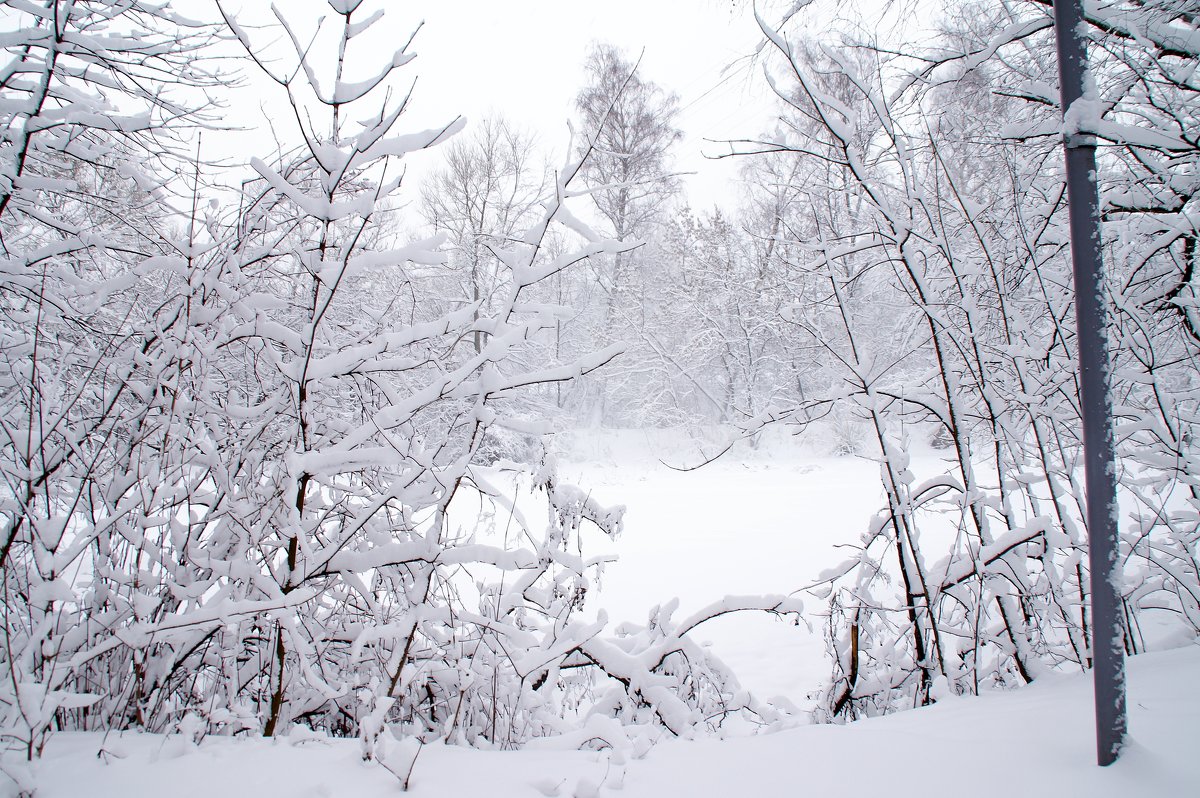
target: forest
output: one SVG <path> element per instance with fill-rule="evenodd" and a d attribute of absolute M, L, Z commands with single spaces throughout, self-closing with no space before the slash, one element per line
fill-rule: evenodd
<path fill-rule="evenodd" d="M 1050 0 L 951 0 L 938 9 L 935 39 L 885 42 L 850 24 L 817 27 L 818 2 L 738 4 L 763 31 L 753 65 L 778 102 L 777 123 L 722 146 L 740 164 L 742 192 L 728 208 L 692 208 L 674 165 L 680 98 L 639 68 L 638 55 L 598 41 L 586 55 L 570 146 L 553 163 L 535 137 L 501 113 L 424 130 L 405 127 L 421 31 L 391 28 L 387 2 L 326 0 L 322 21 L 280 3 L 269 26 L 244 24 L 227 4 L 123 0 L 2 0 L 0 85 L 0 778 L 19 795 L 34 795 L 36 763 L 55 734 L 133 732 L 274 738 L 297 730 L 359 740 L 364 760 L 404 739 L 505 750 L 588 729 L 584 742 L 643 729 L 684 740 L 807 722 L 840 724 L 1091 668 L 1093 651 L 1074 303 L 1062 141 L 1071 124 L 1095 137 L 1119 495 L 1119 589 L 1128 656 L 1151 649 L 1165 627 L 1180 641 L 1200 636 L 1200 15 L 1189 0 L 1091 0 L 1083 4 L 1089 48 L 1089 121 L 1063 121 Z M 710 443 L 685 470 L 781 435 L 875 463 L 879 506 L 793 594 L 727 595 L 681 618 L 656 609 L 644 624 L 611 625 L 590 608 L 609 557 L 590 542 L 619 535 L 626 513 L 558 469 L 564 430 L 690 430 Z M 803 711 L 754 696 L 695 633 L 707 621 L 737 612 L 810 624 L 825 636 L 827 682 Z M 224 100 L 249 81 L 285 110 L 271 134 L 244 136 L 237 158 L 204 155 L 203 141 L 233 127 Z M 412 178 L 411 160 L 434 164 Z"/>

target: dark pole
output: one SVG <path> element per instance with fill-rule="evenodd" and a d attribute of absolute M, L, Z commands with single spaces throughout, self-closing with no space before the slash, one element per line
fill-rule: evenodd
<path fill-rule="evenodd" d="M 1064 116 L 1066 171 L 1079 357 L 1079 368 L 1093 631 L 1093 668 L 1098 764 L 1105 767 L 1116 760 L 1125 738 L 1124 618 L 1121 611 L 1117 547 L 1116 478 L 1110 388 L 1110 370 L 1106 324 L 1106 305 L 1102 284 L 1102 257 L 1096 176 L 1096 140 L 1086 121 L 1099 114 L 1098 106 L 1072 105 L 1084 95 L 1087 60 L 1081 0 L 1053 0 L 1058 54 L 1061 100 Z"/>

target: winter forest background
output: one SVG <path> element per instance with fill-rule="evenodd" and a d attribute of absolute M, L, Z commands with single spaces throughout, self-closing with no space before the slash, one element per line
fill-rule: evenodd
<path fill-rule="evenodd" d="M 384 737 L 507 749 L 574 730 L 643 729 L 680 737 L 861 719 L 1091 665 L 1073 307 L 1051 6 L 1048 0 L 981 0 L 923 7 L 936 32 L 898 44 L 812 2 L 760 4 L 762 45 L 752 58 L 778 100 L 777 124 L 724 145 L 741 166 L 740 194 L 718 209 L 691 207 L 674 165 L 679 99 L 637 67 L 638 55 L 600 42 L 588 52 L 569 145 L 551 162 L 538 139 L 501 113 L 419 131 L 405 126 L 421 32 L 394 29 L 382 3 L 329 0 L 322 17 L 282 3 L 267 26 L 241 21 L 226 6 L 126 0 L 4 0 L 0 21 L 0 588 L 4 595 L 0 660 L 0 762 L 10 785 L 32 792 L 33 765 L 56 731 L 106 731 L 273 736 L 298 728 L 360 739 L 369 760 Z M 1200 19 L 1186 0 L 1097 0 L 1085 4 L 1100 135 L 1099 170 L 1119 463 L 1121 587 L 1129 653 L 1200 634 L 1200 323 L 1197 189 L 1200 183 Z M 623 515 L 559 473 L 565 432 L 663 429 L 695 445 L 677 468 L 792 438 L 823 453 L 877 462 L 879 503 L 858 535 L 798 570 L 794 594 L 729 595 L 681 619 L 666 604 L 643 624 L 609 625 L 592 600 Z M 693 631 L 708 619 L 745 610 L 809 622 L 826 637 L 828 679 L 806 708 L 754 697 Z M 269 129 L 240 135 L 236 153 L 205 154 L 235 118 L 247 84 L 282 109 Z"/>

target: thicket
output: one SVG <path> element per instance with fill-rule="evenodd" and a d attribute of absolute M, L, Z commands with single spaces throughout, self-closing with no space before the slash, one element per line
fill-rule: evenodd
<path fill-rule="evenodd" d="M 559 357 L 548 336 L 568 309 L 545 298 L 550 283 L 629 246 L 595 233 L 567 207 L 587 198 L 578 176 L 592 154 L 593 130 L 552 178 L 535 187 L 499 238 L 448 234 L 402 243 L 394 217 L 407 159 L 452 137 L 463 121 L 430 131 L 400 132 L 408 97 L 399 78 L 414 56 L 412 39 L 380 61 L 377 47 L 382 8 L 369 12 L 356 0 L 331 0 L 332 19 L 321 29 L 277 12 L 275 34 L 292 49 L 286 57 L 259 50 L 261 33 L 228 16 L 203 24 L 143 0 L 8 1 L 0 117 L 0 581 L 3 633 L 0 649 L 0 768 L 26 794 L 34 789 L 30 766 L 56 729 L 280 735 L 296 724 L 361 739 L 369 759 L 392 734 L 504 747 L 585 724 L 589 713 L 684 736 L 743 713 L 772 719 L 687 632 L 710 617 L 747 609 L 795 615 L 800 602 L 779 597 L 721 602 L 678 622 L 663 611 L 648 627 L 617 630 L 580 613 L 603 558 L 585 557 L 582 537 L 620 532 L 622 513 L 561 482 L 539 443 L 546 426 L 535 410 L 554 390 L 608 363 L 612 347 Z M 201 159 L 203 133 L 223 120 L 222 101 L 239 77 L 224 70 L 236 60 L 249 64 L 292 110 L 274 129 L 295 131 L 278 149 L 251 154 L 249 175 Z M 453 244 L 487 248 L 489 278 L 464 297 Z M 543 515 L 527 517 L 516 491 L 535 493 Z M 606 725 L 594 737 L 623 733 Z"/>
<path fill-rule="evenodd" d="M 611 425 L 717 424 L 751 438 L 767 424 L 824 430 L 838 452 L 878 457 L 884 504 L 846 561 L 816 584 L 834 668 L 817 715 L 839 721 L 1033 679 L 1045 668 L 1088 668 L 1090 647 L 1073 318 L 1050 3 L 1038 0 L 953 7 L 932 44 L 898 50 L 853 36 L 805 38 L 802 13 L 780 27 L 763 20 L 766 74 L 784 106 L 776 131 L 744 142 L 746 194 L 736 212 L 691 212 L 669 175 L 677 102 L 610 47 L 595 49 L 569 159 L 545 169 L 529 138 L 504 120 L 401 133 L 414 40 L 380 62 L 373 58 L 382 13 L 338 0 L 324 30 L 278 17 L 287 59 L 261 52 L 259 34 L 230 16 L 199 24 L 145 0 L 7 1 L 6 62 L 0 71 L 0 586 L 3 596 L 0 709 L 4 772 L 30 790 L 26 767 L 56 729 L 99 729 L 281 734 L 295 723 L 361 739 L 372 757 L 387 726 L 403 735 L 502 747 L 580 727 L 585 740 L 623 734 L 611 721 L 688 736 L 736 714 L 767 725 L 782 716 L 751 698 L 689 632 L 710 617 L 744 609 L 796 616 L 796 598 L 728 598 L 680 621 L 666 607 L 642 627 L 610 631 L 583 610 L 604 559 L 584 557 L 584 537 L 619 533 L 622 513 L 561 482 L 541 441 L 554 420 Z M 1196 192 L 1200 162 L 1200 36 L 1195 15 L 1175 0 L 1089 4 L 1117 431 L 1127 651 L 1142 650 L 1145 626 L 1200 632 L 1200 386 Z M 247 175 L 201 159 L 202 130 L 219 124 L 231 47 L 285 99 L 293 137 L 251 159 Z M 434 146 L 449 154 L 421 189 L 420 213 L 430 238 L 403 241 L 399 202 L 407 160 Z M 912 453 L 932 443 L 948 464 L 941 474 L 913 474 Z"/>

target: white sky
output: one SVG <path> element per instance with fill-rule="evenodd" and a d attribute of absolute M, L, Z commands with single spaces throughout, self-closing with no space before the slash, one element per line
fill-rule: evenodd
<path fill-rule="evenodd" d="M 739 197 L 735 182 L 741 160 L 706 158 L 728 149 L 705 140 L 752 138 L 771 126 L 778 106 L 762 78 L 760 61 L 750 59 L 762 38 L 753 17 L 752 0 L 430 0 L 412 2 L 366 0 L 358 17 L 382 7 L 387 14 L 367 38 L 367 58 L 358 58 L 365 74 L 405 42 L 419 23 L 424 22 L 412 48 L 418 57 L 400 72 L 403 81 L 418 81 L 409 113 L 400 121 L 401 131 L 440 127 L 461 114 L 470 122 L 498 113 L 536 136 L 541 149 L 556 166 L 565 156 L 574 99 L 585 79 L 583 65 L 591 43 L 601 41 L 619 46 L 632 61 L 642 54 L 640 75 L 678 96 L 681 113 L 677 121 L 685 136 L 675 152 L 675 171 L 696 173 L 684 180 L 690 203 L 699 210 L 718 204 L 731 210 Z M 277 0 L 277 6 L 306 39 L 320 16 L 328 17 L 330 30 L 341 30 L 326 0 Z M 243 24 L 274 23 L 268 0 L 220 0 Z M 411 186 L 440 160 L 435 152 L 414 154 L 407 162 Z M 809 20 L 825 20 L 854 4 L 837 0 L 817 0 Z M 264 112 L 245 108 L 244 96 L 233 116 L 235 123 L 252 128 Z M 236 147 L 243 156 L 271 154 L 270 138 L 258 138 L 248 150 L 240 136 Z M 276 101 L 265 101 L 268 117 L 291 117 L 276 90 Z M 859 0 L 859 6 L 910 5 L 922 0 Z M 280 36 L 277 29 L 252 32 L 261 45 Z M 757 0 L 777 12 L 785 0 Z M 185 8 L 212 0 L 174 0 Z M 285 63 L 294 63 L 292 52 L 278 51 Z"/>
<path fill-rule="evenodd" d="M 730 193 L 726 183 L 736 175 L 737 164 L 729 160 L 717 162 L 703 157 L 721 149 L 703 140 L 754 136 L 770 121 L 773 102 L 747 55 L 752 53 L 760 37 L 747 3 L 717 0 L 604 0 L 595 3 L 576 0 L 459 0 L 428 5 L 419 11 L 427 22 L 416 41 L 418 82 L 413 121 L 461 112 L 471 120 L 495 111 L 536 132 L 543 146 L 561 157 L 568 137 L 567 120 L 574 116 L 573 101 L 585 79 L 583 63 L 591 42 L 602 41 L 620 46 L 631 60 L 644 51 L 639 74 L 678 95 L 681 112 L 677 123 L 687 136 L 676 152 L 676 169 L 699 173 L 686 181 L 693 204 L 703 207 Z"/>
<path fill-rule="evenodd" d="M 761 69 L 747 58 L 761 39 L 748 2 L 737 0 L 444 0 L 437 2 L 366 2 L 363 11 L 383 6 L 387 16 L 375 27 L 386 32 L 386 39 L 373 41 L 368 61 L 388 56 L 386 50 L 401 46 L 419 22 L 425 21 L 412 48 L 418 57 L 401 71 L 405 81 L 417 78 L 411 109 L 399 124 L 406 131 L 440 126 L 462 114 L 470 123 L 490 114 L 500 114 L 534 135 L 555 166 L 565 157 L 574 99 L 585 79 L 583 64 L 590 45 L 596 40 L 616 44 L 633 61 L 643 52 L 639 75 L 678 95 L 681 113 L 676 124 L 686 133 L 676 152 L 675 171 L 698 173 L 684 180 L 691 203 L 701 209 L 718 202 L 731 208 L 737 194 L 730 186 L 740 165 L 733 159 L 715 160 L 704 157 L 722 149 L 703 140 L 751 137 L 770 124 L 775 103 L 760 76 Z M 290 0 L 276 5 L 299 29 L 310 30 L 318 16 L 334 17 L 325 2 Z M 245 22 L 271 22 L 267 0 L 221 0 Z M 408 165 L 412 179 L 438 162 L 435 153 L 414 153 Z M 270 115 L 286 115 L 286 107 L 267 100 Z M 254 126 L 239 110 L 235 115 L 240 125 Z M 261 30 L 254 38 L 264 41 L 275 36 Z"/>

